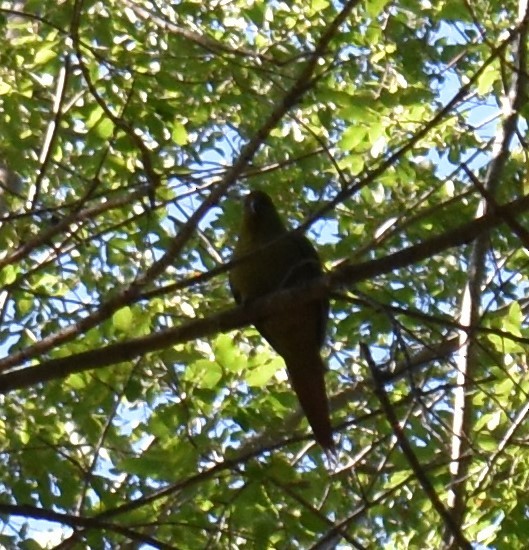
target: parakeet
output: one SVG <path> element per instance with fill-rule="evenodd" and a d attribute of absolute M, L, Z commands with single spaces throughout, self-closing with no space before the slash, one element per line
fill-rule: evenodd
<path fill-rule="evenodd" d="M 308 239 L 299 233 L 291 232 L 284 225 L 270 197 L 262 191 L 254 191 L 244 198 L 242 222 L 239 236 L 233 255 L 233 260 L 242 259 L 232 269 L 229 277 L 231 290 L 237 303 L 249 303 L 258 298 L 278 290 L 304 284 L 322 275 L 321 262 L 315 249 Z M 324 378 L 326 367 L 319 352 L 324 342 L 329 309 L 328 298 L 323 298 L 292 306 L 287 315 L 275 316 L 258 320 L 255 324 L 256 328 L 280 356 L 284 359 L 291 384 L 313 431 L 316 440 L 325 450 L 334 447 Z"/>

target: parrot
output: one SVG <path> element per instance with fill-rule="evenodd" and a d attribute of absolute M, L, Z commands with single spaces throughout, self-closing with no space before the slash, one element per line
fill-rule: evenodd
<path fill-rule="evenodd" d="M 276 291 L 302 285 L 322 276 L 322 266 L 317 252 L 309 240 L 299 232 L 289 231 L 283 222 L 270 196 L 262 190 L 251 191 L 244 199 L 241 227 L 232 258 L 236 262 L 229 274 L 230 289 L 237 304 L 248 304 L 257 299 Z M 315 439 L 324 450 L 332 450 L 334 445 L 325 380 L 326 367 L 320 352 L 324 342 L 329 311 L 329 302 L 327 296 L 293 306 L 286 314 L 272 316 L 254 321 L 255 328 L 284 360 L 290 382 L 312 429 Z"/>

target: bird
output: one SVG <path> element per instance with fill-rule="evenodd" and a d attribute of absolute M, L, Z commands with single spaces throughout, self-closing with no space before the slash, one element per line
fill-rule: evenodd
<path fill-rule="evenodd" d="M 229 274 L 230 289 L 237 304 L 248 304 L 273 292 L 306 284 L 322 276 L 322 265 L 316 249 L 306 237 L 298 232 L 290 231 L 283 222 L 270 196 L 262 190 L 254 190 L 244 197 L 240 230 L 233 254 L 234 265 Z M 325 380 L 326 366 L 321 355 L 321 349 L 324 343 L 329 312 L 329 299 L 324 297 L 292 305 L 286 313 L 277 314 L 256 320 L 254 325 L 258 331 L 284 360 L 291 385 L 295 392 L 316 440 L 324 450 L 332 450 L 334 445 Z"/>

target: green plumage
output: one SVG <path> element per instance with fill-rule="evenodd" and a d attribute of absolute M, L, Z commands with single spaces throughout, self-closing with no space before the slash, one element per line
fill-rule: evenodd
<path fill-rule="evenodd" d="M 272 292 L 306 283 L 322 275 L 322 269 L 318 254 L 308 239 L 299 233 L 289 232 L 283 223 L 270 197 L 264 192 L 254 191 L 245 198 L 241 228 L 233 259 L 243 259 L 230 273 L 230 287 L 237 303 L 247 303 Z M 329 308 L 328 299 L 319 299 L 292 306 L 285 316 L 261 319 L 256 324 L 256 328 L 275 350 L 285 361 L 290 381 L 296 393 L 318 443 L 325 448 L 331 448 L 333 444 L 324 376 L 326 368 L 319 352 L 324 341 Z"/>

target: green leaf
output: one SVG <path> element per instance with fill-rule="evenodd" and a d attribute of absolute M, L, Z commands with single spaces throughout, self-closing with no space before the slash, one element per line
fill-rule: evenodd
<path fill-rule="evenodd" d="M 279 358 L 270 360 L 253 368 L 248 370 L 245 376 L 245 380 L 250 387 L 263 387 L 271 380 L 278 370 L 284 367 L 284 361 Z"/>
<path fill-rule="evenodd" d="M 379 14 L 385 7 L 389 2 L 389 0 L 370 0 L 366 4 L 366 9 L 369 16 L 373 18 L 377 17 Z"/>
<path fill-rule="evenodd" d="M 71 389 L 81 390 L 87 387 L 89 384 L 85 373 L 80 373 L 76 374 L 73 374 L 68 377 L 68 384 L 73 388 Z"/>
<path fill-rule="evenodd" d="M 53 59 L 57 58 L 57 45 L 52 45 L 46 44 L 45 46 L 36 52 L 34 59 L 34 66 L 44 65 Z"/>
<path fill-rule="evenodd" d="M 187 366 L 184 376 L 184 380 L 192 382 L 195 387 L 206 389 L 212 389 L 217 387 L 219 382 L 222 378 L 222 368 L 215 362 L 204 359 L 200 359 Z"/>
<path fill-rule="evenodd" d="M 501 353 L 521 353 L 525 351 L 524 345 L 511 339 L 511 338 L 501 336 L 494 334 L 489 334 L 487 337 L 489 341 L 493 344 L 496 350 Z"/>
<path fill-rule="evenodd" d="M 14 265 L 7 265 L 1 269 L 0 274 L 0 285 L 8 285 L 13 283 L 16 279 L 17 275 L 17 271 Z"/>
<path fill-rule="evenodd" d="M 500 74 L 497 68 L 492 65 L 488 65 L 478 78 L 477 85 L 477 90 L 480 95 L 486 95 L 491 91 L 493 86 L 495 82 L 500 80 Z"/>
<path fill-rule="evenodd" d="M 216 361 L 221 366 L 234 372 L 239 372 L 243 366 L 243 362 L 237 348 L 234 343 L 233 338 L 226 334 L 220 334 L 217 338 L 214 344 L 214 352 Z"/>
<path fill-rule="evenodd" d="M 13 88 L 6 82 L 4 82 L 0 81 L 0 95 L 4 95 L 9 94 L 12 92 Z"/>
<path fill-rule="evenodd" d="M 349 126 L 343 133 L 341 138 L 338 144 L 341 149 L 346 152 L 352 150 L 361 143 L 365 141 L 367 136 L 367 130 L 360 126 Z"/>
<path fill-rule="evenodd" d="M 98 105 L 94 105 L 89 114 L 87 118 L 85 123 L 87 128 L 90 129 L 96 126 L 99 122 L 104 116 L 104 112 L 102 108 Z"/>
<path fill-rule="evenodd" d="M 502 327 L 504 331 L 509 332 L 516 336 L 521 336 L 521 328 L 524 318 L 521 307 L 519 302 L 515 301 L 509 307 L 507 315 L 503 318 L 502 323 Z"/>
<path fill-rule="evenodd" d="M 98 136 L 103 139 L 107 139 L 113 135 L 114 129 L 114 124 L 109 118 L 104 118 L 95 126 Z"/>
<path fill-rule="evenodd" d="M 365 165 L 364 160 L 361 154 L 354 154 L 346 156 L 339 161 L 339 167 L 343 170 L 347 169 L 353 175 L 359 174 L 363 170 Z"/>
<path fill-rule="evenodd" d="M 173 125 L 172 134 L 172 138 L 174 142 L 178 145 L 183 146 L 188 143 L 188 134 L 185 127 L 182 123 L 176 122 Z"/>
<path fill-rule="evenodd" d="M 132 311 L 130 307 L 126 306 L 118 310 L 113 314 L 112 319 L 112 323 L 115 329 L 122 332 L 129 332 L 134 321 L 134 317 Z"/>
<path fill-rule="evenodd" d="M 317 13 L 327 8 L 330 4 L 331 3 L 327 0 L 311 0 L 310 5 L 311 3 L 311 12 L 313 13 Z"/>

